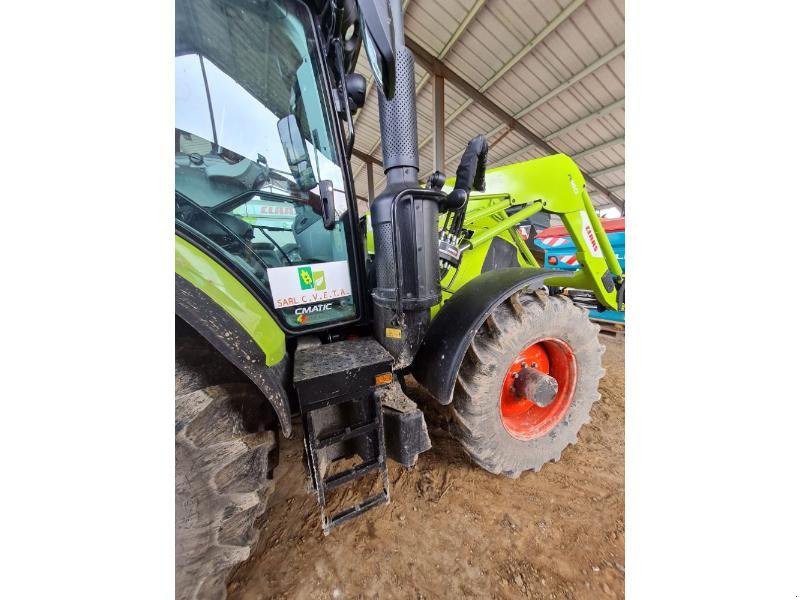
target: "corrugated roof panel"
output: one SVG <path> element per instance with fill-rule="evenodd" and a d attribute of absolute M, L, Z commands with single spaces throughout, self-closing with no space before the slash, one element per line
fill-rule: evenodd
<path fill-rule="evenodd" d="M 569 155 L 575 155 L 581 152 L 601 145 L 610 141 L 618 139 L 621 135 L 607 136 L 602 136 L 593 132 L 594 131 L 590 129 L 585 132 L 577 132 L 569 133 L 552 141 L 552 145 L 560 151 Z"/>
<path fill-rule="evenodd" d="M 506 47 L 510 46 L 508 54 L 504 57 L 504 62 L 514 55 L 540 31 L 544 29 L 554 16 L 561 12 L 561 6 L 553 0 L 535 3 L 529 2 L 510 2 L 503 0 L 489 3 L 486 7 L 486 12 L 492 14 L 502 25 L 509 35 L 509 42 Z"/>
<path fill-rule="evenodd" d="M 478 108 L 470 107 L 470 109 L 464 111 L 451 125 L 445 135 L 446 141 L 456 139 L 461 145 L 465 144 L 475 136 L 480 133 L 486 134 L 497 125 L 496 121 L 488 119 L 486 114 Z"/>
<path fill-rule="evenodd" d="M 609 37 L 613 40 L 615 45 L 623 42 L 625 38 L 624 15 L 624 0 L 593 0 L 587 5 L 593 16 Z"/>
<path fill-rule="evenodd" d="M 561 84 L 560 80 L 565 80 L 578 72 L 599 56 L 589 45 L 585 45 L 584 52 L 591 51 L 582 62 L 572 48 L 564 46 L 563 37 L 559 40 L 555 35 L 569 22 L 565 22 L 535 50 L 516 65 L 490 89 L 487 95 L 510 112 L 516 112 L 525 108 L 533 101 L 541 97 Z M 539 48 L 544 52 L 548 50 L 548 43 L 551 47 L 550 54 L 560 56 L 560 64 L 547 65 L 544 54 L 538 56 Z M 559 73 L 558 68 L 563 68 L 565 62 L 569 62 L 570 56 L 575 62 L 572 70 Z M 560 44 L 564 47 L 561 52 L 553 53 L 551 48 Z M 575 15 L 582 14 L 592 16 L 582 8 L 576 11 Z M 527 88 L 531 94 L 522 94 L 521 88 Z M 534 96 L 529 102 L 529 95 Z M 573 33 L 573 38 L 578 34 Z M 534 89 L 537 84 L 539 89 Z"/>
<path fill-rule="evenodd" d="M 597 154 L 603 157 L 603 160 L 611 164 L 619 164 L 625 162 L 624 144 L 620 144 L 615 147 L 602 150 Z"/>
<path fill-rule="evenodd" d="M 593 2 L 588 2 L 581 11 L 576 11 L 570 20 L 569 24 L 565 23 L 565 27 L 559 31 L 571 45 L 579 38 L 594 50 L 600 56 L 611 50 L 624 39 L 624 29 L 623 36 L 615 40 L 608 31 L 595 16 L 592 6 Z M 612 20 L 608 23 L 612 24 L 616 20 Z M 571 37 L 574 33 L 575 39 Z"/>
<path fill-rule="evenodd" d="M 601 105 L 605 106 L 610 104 L 619 98 L 624 97 L 624 83 L 620 81 L 609 67 L 605 66 L 574 85 L 570 90 L 575 96 L 588 99 L 592 99 Z M 622 56 L 618 60 L 623 61 Z"/>
<path fill-rule="evenodd" d="M 624 171 L 620 171 L 620 172 L 608 175 L 600 176 L 596 178 L 600 183 L 604 185 L 608 188 L 612 188 L 624 184 Z M 603 195 L 598 192 L 597 191 L 593 197 L 596 201 L 603 199 Z"/>
<path fill-rule="evenodd" d="M 583 135 L 588 135 L 592 132 L 606 139 L 623 134 L 625 130 L 621 123 L 624 123 L 624 108 L 619 108 L 611 113 L 597 118 L 590 122 L 575 129 L 574 133 L 583 133 Z"/>
<path fill-rule="evenodd" d="M 601 153 L 591 155 L 581 158 L 579 162 L 581 169 L 588 173 L 596 172 L 620 163 L 622 161 L 615 161 L 609 157 L 605 156 Z"/>
<path fill-rule="evenodd" d="M 471 8 L 473 0 L 438 0 L 437 2 L 423 1 L 412 1 L 407 8 L 405 18 L 405 31 L 416 39 L 431 53 L 438 56 Z"/>
<path fill-rule="evenodd" d="M 437 56 L 449 43 L 450 47 L 442 61 L 478 89 L 501 69 L 505 71 L 485 92 L 488 98 L 513 115 L 537 103 L 542 104 L 519 119 L 531 130 L 542 137 L 557 133 L 550 143 L 558 150 L 572 155 L 624 136 L 624 104 L 609 113 L 588 117 L 624 97 L 624 0 L 587 0 L 577 5 L 570 0 L 486 0 L 455 41 L 451 39 L 475 5 L 476 0 L 444 0 L 436 3 L 410 0 L 406 14 L 406 35 Z M 449 82 L 445 84 L 446 155 L 448 175 L 452 175 L 467 141 L 477 133 L 491 133 L 490 166 L 541 156 L 543 152 L 516 130 L 506 134 L 498 117 L 472 102 Z M 372 89 L 357 121 L 357 148 L 380 158 L 376 91 Z M 624 164 L 624 141 L 578 158 L 581 168 L 588 172 Z M 432 135 L 432 79 L 420 88 L 418 99 L 418 130 L 421 143 Z M 520 51 L 555 19 L 563 20 L 535 48 L 522 55 Z M 431 171 L 433 147 L 428 141 L 420 149 L 421 176 Z M 624 168 L 601 176 L 598 181 L 611 187 L 624 185 Z M 354 160 L 357 190 L 366 196 L 366 169 Z M 356 69 L 371 81 L 371 74 L 362 52 Z M 384 184 L 381 168 L 375 168 L 376 190 Z M 416 74 L 417 86 L 426 74 L 418 65 Z M 594 193 L 595 202 L 606 203 L 601 193 Z"/>
<path fill-rule="evenodd" d="M 484 9 L 469 29 L 463 33 L 460 41 L 452 48 L 445 61 L 450 67 L 474 86 L 478 88 L 507 61 L 520 46 L 506 31 L 504 27 L 490 11 Z"/>

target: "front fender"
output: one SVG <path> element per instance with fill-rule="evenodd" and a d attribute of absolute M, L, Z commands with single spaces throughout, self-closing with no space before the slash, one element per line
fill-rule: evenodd
<path fill-rule="evenodd" d="M 416 380 L 439 402 L 446 405 L 451 403 L 457 375 L 468 346 L 488 315 L 498 306 L 513 294 L 526 288 L 534 289 L 544 285 L 547 279 L 554 276 L 569 277 L 571 272 L 559 270 L 513 267 L 494 270 L 480 275 L 463 286 L 445 303 L 432 322 L 410 368 Z"/>
<path fill-rule="evenodd" d="M 203 292 L 176 273 L 175 302 L 176 314 L 192 327 L 231 363 L 246 375 L 262 392 L 276 413 L 284 435 L 288 437 L 291 433 L 291 415 L 289 402 L 282 380 L 286 373 L 286 359 L 272 366 L 266 365 L 264 352 L 255 342 L 246 330 Z"/>

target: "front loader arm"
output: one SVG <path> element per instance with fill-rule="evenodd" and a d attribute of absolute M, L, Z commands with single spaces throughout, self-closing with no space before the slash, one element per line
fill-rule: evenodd
<path fill-rule="evenodd" d="M 501 191 L 515 199 L 515 204 L 530 204 L 542 210 L 559 216 L 576 246 L 576 257 L 581 267 L 572 277 L 554 276 L 546 281 L 547 285 L 591 290 L 602 305 L 613 310 L 624 310 L 624 305 L 617 297 L 624 280 L 621 267 L 591 203 L 583 176 L 577 164 L 566 155 L 557 154 L 541 158 L 487 170 L 486 175 L 487 194 Z"/>

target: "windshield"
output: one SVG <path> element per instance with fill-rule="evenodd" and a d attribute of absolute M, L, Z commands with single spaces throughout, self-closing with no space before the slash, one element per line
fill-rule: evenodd
<path fill-rule="evenodd" d="M 176 219 L 217 245 L 217 249 L 258 280 L 264 291 L 291 327 L 347 318 L 354 315 L 345 228 L 341 218 L 347 207 L 343 175 L 325 92 L 308 8 L 292 0 L 177 0 L 175 73 L 176 93 L 175 157 Z M 323 228 L 318 181 L 329 180 L 333 183 L 336 221 L 332 230 Z M 311 273 L 330 273 L 310 294 L 305 288 L 293 289 L 284 279 L 298 276 L 291 271 L 312 268 Z"/>
<path fill-rule="evenodd" d="M 305 196 L 294 180 L 279 134 L 278 120 L 293 114 L 300 129 L 316 180 L 330 179 L 336 190 L 342 191 L 343 179 L 330 125 L 321 96 L 321 80 L 316 55 L 312 54 L 313 42 L 305 9 L 292 2 L 272 1 L 250 6 L 248 2 L 231 3 L 215 0 L 178 0 L 176 16 L 176 167 L 201 166 L 212 182 L 201 181 L 194 169 L 176 170 L 176 189 L 203 206 L 213 206 L 243 191 L 261 189 L 298 197 Z"/>

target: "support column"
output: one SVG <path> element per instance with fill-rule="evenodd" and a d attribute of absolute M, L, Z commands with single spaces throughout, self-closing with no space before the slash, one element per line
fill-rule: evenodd
<path fill-rule="evenodd" d="M 434 74 L 433 79 L 433 170 L 444 171 L 445 163 L 444 133 L 445 125 L 444 92 L 444 76 Z"/>
<path fill-rule="evenodd" d="M 367 173 L 368 195 L 368 199 L 370 206 L 374 199 L 374 164 L 372 161 L 368 161 L 366 167 L 367 165 Z"/>

